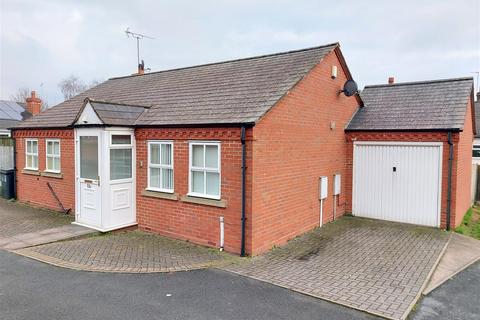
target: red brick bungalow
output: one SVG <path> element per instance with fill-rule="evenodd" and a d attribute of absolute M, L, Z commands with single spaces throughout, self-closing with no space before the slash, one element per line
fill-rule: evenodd
<path fill-rule="evenodd" d="M 14 132 L 17 149 L 17 196 L 20 201 L 58 210 L 57 196 L 64 208 L 73 210 L 77 223 L 105 231 L 135 225 L 142 229 L 238 253 L 257 254 L 344 214 L 351 210 L 352 148 L 351 138 L 346 139 L 345 128 L 363 102 L 358 95 L 348 97 L 341 92 L 345 82 L 352 78 L 338 44 L 257 57 L 111 79 L 19 125 Z M 328 177 L 323 201 L 319 200 L 319 177 Z M 467 179 L 466 175 L 457 174 L 457 185 Z M 451 212 L 465 209 L 455 205 Z"/>

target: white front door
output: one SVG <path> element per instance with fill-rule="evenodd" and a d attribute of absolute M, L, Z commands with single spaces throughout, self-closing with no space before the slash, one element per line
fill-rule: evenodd
<path fill-rule="evenodd" d="M 392 142 L 354 142 L 354 148 L 352 214 L 356 216 L 437 227 L 440 226 L 442 160 L 442 142 L 422 143 Z"/>
<path fill-rule="evenodd" d="M 79 199 L 77 217 L 77 222 L 94 227 L 100 228 L 102 224 L 102 201 L 100 183 L 101 130 L 97 129 L 83 129 L 77 131 L 77 161 L 78 165 L 77 169 L 78 179 L 77 179 Z"/>

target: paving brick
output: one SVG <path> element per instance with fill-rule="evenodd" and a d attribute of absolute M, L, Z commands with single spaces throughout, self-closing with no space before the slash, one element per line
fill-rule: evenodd
<path fill-rule="evenodd" d="M 255 278 L 301 292 L 380 315 L 389 318 L 400 319 L 415 299 L 448 240 L 448 234 L 440 230 L 402 224 L 349 217 L 345 217 L 339 220 L 291 241 L 286 246 L 272 250 L 264 255 L 250 259 L 246 262 L 229 265 L 223 268 L 230 271 Z"/>
<path fill-rule="evenodd" d="M 154 234 L 137 231 L 128 231 L 76 240 L 59 242 L 17 250 L 16 253 L 56 265 L 81 270 L 91 271 L 114 272 L 144 273 L 149 272 L 168 272 L 181 271 L 204 268 L 228 263 L 237 258 L 225 253 L 221 253 L 217 250 L 196 245 L 183 241 L 171 239 Z"/>

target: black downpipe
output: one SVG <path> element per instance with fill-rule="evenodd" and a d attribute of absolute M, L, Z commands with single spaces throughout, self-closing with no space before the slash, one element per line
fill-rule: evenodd
<path fill-rule="evenodd" d="M 13 174 L 13 179 L 14 195 L 14 199 L 17 199 L 17 169 L 16 162 L 17 154 L 16 143 L 16 139 L 12 137 L 10 138 L 13 140 L 13 159 L 14 163 Z M 11 134 L 13 137 L 14 132 L 12 131 L 11 130 Z"/>
<path fill-rule="evenodd" d="M 245 243 L 246 221 L 246 132 L 245 127 L 241 127 L 241 132 L 242 154 L 242 184 L 241 189 L 242 187 L 241 196 L 242 197 L 241 204 L 241 222 L 242 226 L 241 233 L 241 256 L 243 257 L 246 255 L 245 250 Z"/>
<path fill-rule="evenodd" d="M 449 155 L 448 167 L 447 198 L 447 206 L 446 223 L 447 225 L 445 230 L 450 231 L 451 211 L 451 192 L 452 192 L 451 188 L 452 172 L 453 156 L 453 152 L 452 133 L 448 132 Z"/>

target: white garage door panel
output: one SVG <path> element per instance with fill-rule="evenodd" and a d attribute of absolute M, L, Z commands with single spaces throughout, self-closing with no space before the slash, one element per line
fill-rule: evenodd
<path fill-rule="evenodd" d="M 442 148 L 441 143 L 403 143 L 379 142 L 375 143 L 361 142 L 356 142 L 354 146 L 353 208 L 353 214 L 357 216 L 431 226 L 439 227 L 441 173 L 441 160 Z"/>

